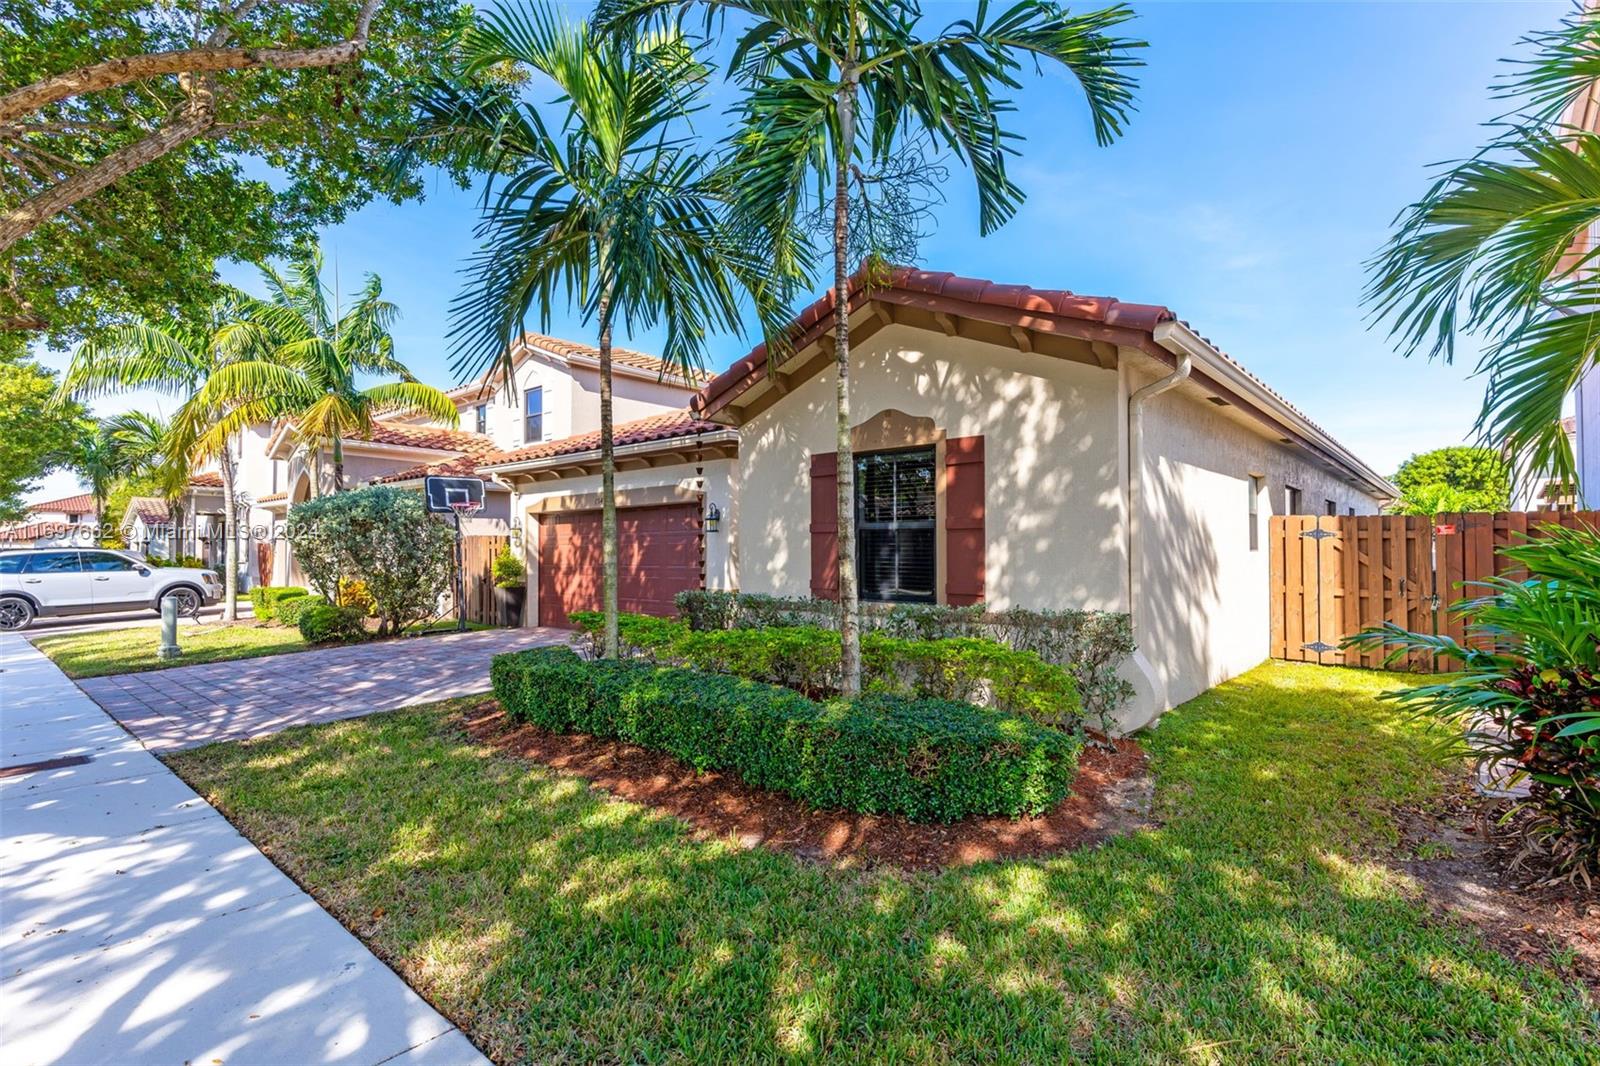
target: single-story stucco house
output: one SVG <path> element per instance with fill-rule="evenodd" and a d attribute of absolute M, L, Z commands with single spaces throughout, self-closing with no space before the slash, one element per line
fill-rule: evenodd
<path fill-rule="evenodd" d="M 849 402 L 857 477 L 856 520 L 863 599 L 1129 611 L 1140 650 L 1125 671 L 1139 693 L 1121 719 L 1129 729 L 1267 658 L 1269 637 L 1267 518 L 1273 514 L 1372 514 L 1397 490 L 1288 402 L 1164 307 L 900 268 L 878 286 L 851 288 Z M 623 608 L 668 613 L 674 593 L 689 586 L 786 595 L 837 595 L 834 304 L 831 292 L 804 310 L 793 325 L 791 353 L 775 368 L 759 347 L 694 393 L 687 407 L 621 423 L 616 431 Z M 566 612 L 598 603 L 598 433 L 587 431 L 482 457 L 478 472 L 506 489 L 529 564 L 528 623 L 564 624 Z"/>

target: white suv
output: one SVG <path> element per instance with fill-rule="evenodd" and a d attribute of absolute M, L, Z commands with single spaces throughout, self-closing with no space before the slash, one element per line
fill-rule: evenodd
<path fill-rule="evenodd" d="M 0 552 L 0 631 L 24 630 L 37 616 L 57 616 L 149 608 L 159 612 L 163 598 L 178 601 L 180 614 L 197 615 L 202 605 L 214 604 L 221 594 L 221 580 L 213 570 L 154 566 L 136 554 L 100 549 L 60 549 L 20 549 Z"/>

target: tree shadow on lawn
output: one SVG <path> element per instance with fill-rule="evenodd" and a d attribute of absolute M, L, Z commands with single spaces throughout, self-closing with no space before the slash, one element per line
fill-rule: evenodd
<path fill-rule="evenodd" d="M 173 760 L 179 770 L 497 1061 L 686 1058 L 695 1061 L 802 1058 L 857 1060 L 1265 1059 L 1579 1062 L 1600 1038 L 1594 1006 L 1577 987 L 1500 957 L 1463 929 L 1431 920 L 1395 874 L 1362 856 L 1393 840 L 1386 805 L 1437 789 L 1422 728 L 1369 697 L 1397 678 L 1272 664 L 1183 706 L 1145 740 L 1155 762 L 1162 828 L 1047 861 L 995 863 L 932 875 L 846 870 L 690 836 L 682 824 L 563 776 L 472 744 L 448 725 L 451 704 L 289 732 L 269 740 L 204 749 Z"/>

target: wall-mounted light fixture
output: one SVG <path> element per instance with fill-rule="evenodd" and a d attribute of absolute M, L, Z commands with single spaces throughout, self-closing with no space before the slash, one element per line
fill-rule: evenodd
<path fill-rule="evenodd" d="M 520 519 L 512 518 L 509 528 L 512 541 L 519 544 L 521 543 L 523 531 Z"/>
<path fill-rule="evenodd" d="M 714 503 L 708 503 L 705 514 L 704 528 L 706 532 L 714 533 L 718 531 L 722 513 L 719 507 Z"/>

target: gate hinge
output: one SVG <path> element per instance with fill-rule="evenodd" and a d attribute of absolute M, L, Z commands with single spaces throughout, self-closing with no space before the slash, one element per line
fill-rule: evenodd
<path fill-rule="evenodd" d="M 1324 539 L 1338 535 L 1336 531 L 1319 528 L 1307 531 L 1303 531 L 1300 535 L 1303 537 L 1318 540 Z"/>
<path fill-rule="evenodd" d="M 1321 654 L 1338 650 L 1338 646 L 1319 641 L 1314 642 L 1301 645 L 1302 649 L 1312 651 L 1320 655 Z"/>

